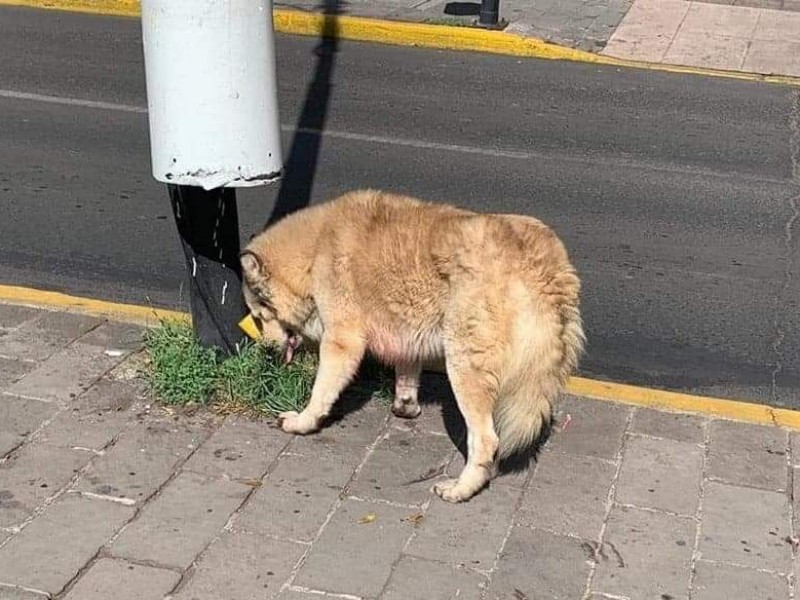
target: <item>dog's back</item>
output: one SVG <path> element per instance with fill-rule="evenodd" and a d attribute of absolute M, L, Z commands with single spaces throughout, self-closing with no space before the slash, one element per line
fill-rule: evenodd
<path fill-rule="evenodd" d="M 421 365 L 443 359 L 470 436 L 468 462 L 458 481 L 438 486 L 436 492 L 446 500 L 459 501 L 471 497 L 490 477 L 496 457 L 508 456 L 533 442 L 550 415 L 552 402 L 577 364 L 585 342 L 579 307 L 580 281 L 561 241 L 551 229 L 536 219 L 518 215 L 482 214 L 393 194 L 362 189 L 288 218 L 263 234 L 256 246 L 272 255 L 272 270 L 291 269 L 281 278 L 294 277 L 298 297 L 307 297 L 323 326 L 319 330 L 330 339 L 349 375 L 365 350 L 397 368 L 399 380 L 414 382 Z M 287 430 L 308 429 L 327 409 L 312 398 L 307 411 L 316 411 L 312 421 L 292 416 Z M 316 385 L 321 397 L 334 393 Z"/>

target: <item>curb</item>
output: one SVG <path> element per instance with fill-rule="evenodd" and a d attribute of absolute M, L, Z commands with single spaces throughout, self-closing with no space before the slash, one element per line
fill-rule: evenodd
<path fill-rule="evenodd" d="M 189 321 L 188 313 L 138 305 L 118 303 L 82 297 L 73 296 L 62 293 L 18 286 L 0 285 L 0 304 L 23 306 L 41 309 L 51 310 L 97 317 L 122 322 L 145 326 L 152 326 L 163 320 L 174 320 Z"/>
<path fill-rule="evenodd" d="M 324 34 L 335 39 L 445 50 L 479 52 L 520 57 L 588 63 L 604 66 L 633 68 L 681 74 L 699 75 L 793 86 L 800 86 L 800 77 L 759 74 L 629 60 L 578 50 L 542 40 L 494 30 L 389 20 L 342 15 L 331 16 L 313 12 L 280 8 L 272 10 L 276 33 L 320 37 Z M 15 6 L 116 16 L 137 17 L 141 14 L 139 0 L 0 0 L 0 6 Z"/>
<path fill-rule="evenodd" d="M 573 395 L 591 399 L 665 411 L 713 417 L 736 421 L 800 430 L 800 411 L 735 400 L 687 394 L 572 376 L 568 382 L 566 392 Z M 190 320 L 190 315 L 183 312 L 74 296 L 56 292 L 16 286 L 0 285 L 0 304 L 25 306 L 49 310 L 81 314 L 145 326 L 153 326 L 163 319 Z"/>

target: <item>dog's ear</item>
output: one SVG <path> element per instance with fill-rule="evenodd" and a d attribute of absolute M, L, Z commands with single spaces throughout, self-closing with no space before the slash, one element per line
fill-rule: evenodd
<path fill-rule="evenodd" d="M 240 254 L 240 260 L 242 272 L 246 279 L 253 281 L 261 279 L 269 279 L 269 274 L 264 270 L 262 261 L 253 251 L 246 250 Z"/>

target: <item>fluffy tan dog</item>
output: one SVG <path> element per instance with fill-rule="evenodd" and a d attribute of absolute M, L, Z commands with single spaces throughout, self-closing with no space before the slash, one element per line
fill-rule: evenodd
<path fill-rule="evenodd" d="M 245 300 L 264 337 L 281 342 L 289 358 L 303 338 L 319 342 L 320 362 L 309 403 L 301 413 L 289 412 L 279 416 L 283 431 L 304 435 L 318 430 L 342 391 L 350 383 L 367 351 L 396 369 L 396 395 L 392 409 L 397 416 L 412 418 L 419 415 L 418 386 L 423 366 L 443 361 L 467 429 L 468 460 L 458 479 L 436 484 L 432 490 L 446 501 L 459 502 L 471 498 L 495 475 L 497 460 L 533 444 L 551 413 L 551 404 L 579 360 L 585 341 L 579 309 L 580 281 L 563 245 L 552 230 L 538 220 L 525 216 L 481 214 L 379 191 L 360 190 L 292 214 L 253 238 L 241 255 Z"/>

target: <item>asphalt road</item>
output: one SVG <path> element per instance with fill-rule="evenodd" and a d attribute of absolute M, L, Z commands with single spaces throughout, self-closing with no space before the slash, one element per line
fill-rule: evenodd
<path fill-rule="evenodd" d="M 316 55 L 316 39 L 278 37 L 280 103 L 290 175 L 286 184 L 239 193 L 243 238 L 263 227 L 279 198 L 284 205 L 317 202 L 354 187 L 369 186 L 398 190 L 475 209 L 522 212 L 538 216 L 555 227 L 567 243 L 584 281 L 584 316 L 590 344 L 581 373 L 612 380 L 800 407 L 800 352 L 795 201 L 799 203 L 798 92 L 790 88 L 712 78 L 558 62 L 348 43 Z M 151 179 L 146 115 L 144 81 L 138 20 L 1 8 L 0 25 L 0 281 L 120 301 L 184 308 L 182 257 L 165 189 Z M 325 130 L 324 135 L 292 135 L 296 124 Z M 321 59 L 332 80 L 330 89 L 314 75 Z M 101 108 L 70 100 L 110 103 Z"/>

